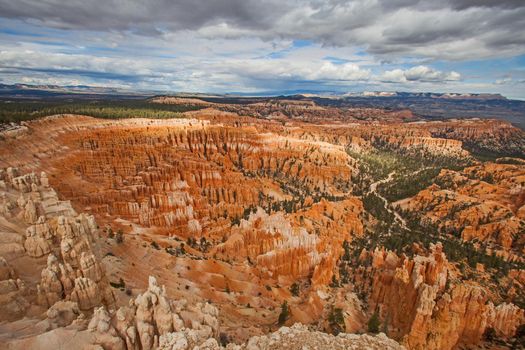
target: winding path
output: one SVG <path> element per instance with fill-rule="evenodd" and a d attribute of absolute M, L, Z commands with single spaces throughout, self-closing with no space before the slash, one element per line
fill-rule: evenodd
<path fill-rule="evenodd" d="M 397 212 L 398 211 L 393 210 L 389 207 L 389 203 L 387 199 L 382 196 L 377 190 L 377 186 L 381 184 L 387 183 L 392 181 L 396 171 L 392 171 L 385 179 L 379 180 L 375 182 L 370 185 L 368 193 L 373 193 L 382 200 L 385 210 L 394 215 L 395 221 L 399 223 L 403 229 L 408 229 L 406 222 Z"/>
<path fill-rule="evenodd" d="M 392 171 L 386 178 L 379 180 L 375 182 L 370 185 L 368 193 L 373 193 L 379 198 L 383 201 L 385 210 L 394 215 L 395 221 L 399 223 L 403 229 L 410 230 L 406 224 L 406 220 L 402 217 L 394 210 L 389 207 L 389 203 L 387 199 L 382 196 L 377 190 L 378 185 L 386 183 L 391 182 L 396 172 Z M 435 167 L 425 167 L 404 176 L 413 176 L 423 171 L 434 168 Z"/>

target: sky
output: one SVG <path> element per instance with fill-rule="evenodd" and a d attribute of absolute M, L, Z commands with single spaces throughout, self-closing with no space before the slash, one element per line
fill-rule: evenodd
<path fill-rule="evenodd" d="M 0 83 L 104 86 L 128 89 L 180 92 L 271 94 L 307 92 L 409 91 L 422 92 L 499 93 L 510 98 L 525 99 L 525 0 L 363 0 L 348 1 L 330 0 L 72 0 L 0 0 Z"/>

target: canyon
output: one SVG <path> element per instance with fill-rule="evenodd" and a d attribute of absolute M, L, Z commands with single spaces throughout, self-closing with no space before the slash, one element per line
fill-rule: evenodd
<path fill-rule="evenodd" d="M 151 99 L 150 105 L 199 106 L 174 119 L 137 118 L 105 119 L 69 114 L 52 115 L 14 125 L 0 132 L 0 339 L 11 349 L 70 347 L 72 339 L 85 349 L 282 349 L 323 348 L 453 349 L 483 346 L 519 349 L 525 340 L 525 240 L 525 132 L 504 121 L 468 119 L 427 121 L 406 110 L 322 106 L 311 100 L 271 100 L 246 104 L 167 96 Z"/>

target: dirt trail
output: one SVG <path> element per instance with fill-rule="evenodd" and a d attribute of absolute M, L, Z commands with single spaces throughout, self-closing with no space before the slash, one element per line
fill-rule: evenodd
<path fill-rule="evenodd" d="M 392 171 L 387 177 L 381 180 L 379 180 L 371 184 L 369 188 L 369 193 L 374 193 L 377 197 L 381 199 L 384 205 L 385 210 L 394 215 L 395 219 L 395 221 L 399 223 L 403 229 L 408 229 L 406 223 L 405 219 L 404 219 L 394 210 L 393 210 L 389 207 L 389 203 L 387 199 L 382 196 L 378 191 L 377 193 L 377 186 L 381 184 L 387 183 L 393 180 L 393 176 L 395 175 L 395 171 Z"/>

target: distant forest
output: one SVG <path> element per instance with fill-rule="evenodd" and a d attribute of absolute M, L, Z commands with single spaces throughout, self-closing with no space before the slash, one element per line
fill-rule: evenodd
<path fill-rule="evenodd" d="M 183 112 L 201 109 L 203 107 L 191 105 L 180 105 L 158 104 L 151 103 L 147 100 L 142 99 L 138 100 L 104 100 L 100 101 L 86 100 L 72 100 L 68 101 L 58 100 L 51 100 L 47 101 L 43 100 L 33 101 L 22 100 L 0 101 L 0 123 L 15 122 L 25 121 L 56 114 L 77 114 L 106 119 L 135 118 L 155 118 L 159 119 L 178 118 L 182 117 Z"/>

